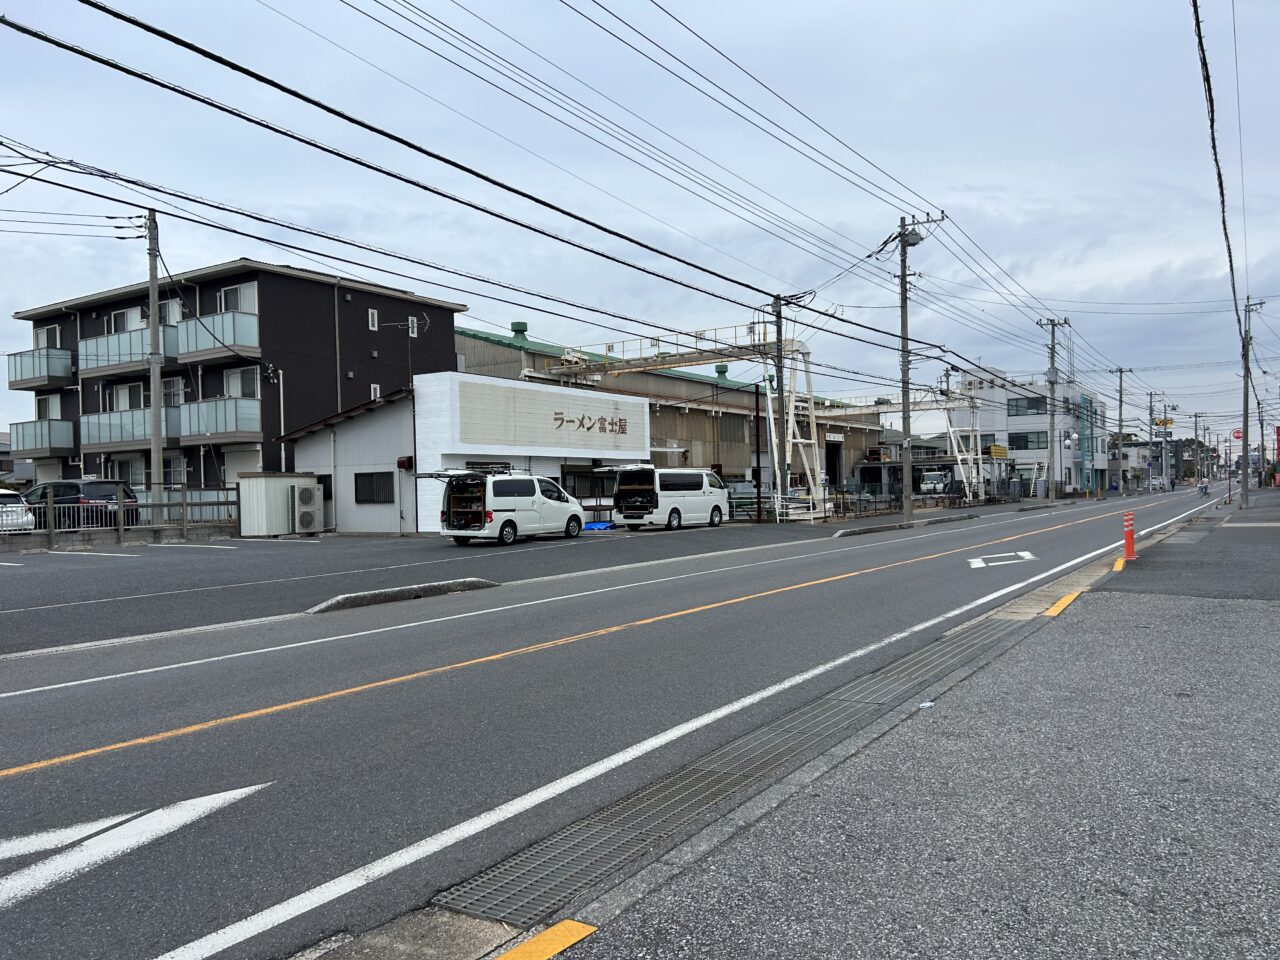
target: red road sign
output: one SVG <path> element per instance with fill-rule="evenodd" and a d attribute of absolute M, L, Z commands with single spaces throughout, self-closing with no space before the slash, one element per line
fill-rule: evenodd
<path fill-rule="evenodd" d="M 1232 439 L 1239 441 L 1243 439 L 1243 432 L 1241 428 L 1237 428 L 1233 430 L 1231 435 Z"/>

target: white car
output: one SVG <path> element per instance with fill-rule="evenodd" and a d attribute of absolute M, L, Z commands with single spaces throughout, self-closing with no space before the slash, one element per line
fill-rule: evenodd
<path fill-rule="evenodd" d="M 14 491 L 6 490 L 0 490 L 0 533 L 29 532 L 35 530 L 35 518 L 30 508 L 20 494 Z"/>
<path fill-rule="evenodd" d="M 646 463 L 618 468 L 614 494 L 614 518 L 633 531 L 647 525 L 658 525 L 674 531 L 688 523 L 704 523 L 717 528 L 728 514 L 728 490 L 720 477 L 710 470 L 675 468 L 656 468 Z"/>
<path fill-rule="evenodd" d="M 544 534 L 559 534 L 567 538 L 578 537 L 583 527 L 585 512 L 580 502 L 566 493 L 555 481 L 545 477 L 511 474 L 487 474 L 465 470 L 447 470 L 421 475 L 446 482 L 440 516 L 442 536 L 451 536 L 459 545 L 465 545 L 476 539 L 496 540 L 503 545 L 511 545 L 517 538 Z"/>

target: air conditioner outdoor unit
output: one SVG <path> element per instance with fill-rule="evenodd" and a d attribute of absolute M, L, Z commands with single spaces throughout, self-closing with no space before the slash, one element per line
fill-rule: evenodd
<path fill-rule="evenodd" d="M 296 484 L 291 486 L 292 524 L 291 532 L 299 534 L 319 533 L 323 526 L 323 487 L 319 485 L 305 484 Z"/>

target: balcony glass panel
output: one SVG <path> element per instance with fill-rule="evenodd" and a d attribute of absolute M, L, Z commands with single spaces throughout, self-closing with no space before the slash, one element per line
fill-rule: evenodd
<path fill-rule="evenodd" d="M 8 380 L 11 384 L 16 381 L 37 379 L 60 378 L 71 379 L 71 351 L 53 348 L 38 348 L 32 350 L 11 354 L 8 358 Z"/>
<path fill-rule="evenodd" d="M 149 408 L 136 409 L 85 415 L 80 418 L 82 445 L 110 444 L 151 440 L 150 428 L 151 412 Z M 165 437 L 175 437 L 178 420 L 177 407 L 165 407 L 162 412 L 162 423 Z"/>
<path fill-rule="evenodd" d="M 182 354 L 232 347 L 259 347 L 258 318 L 256 314 L 233 311 L 182 321 L 178 326 L 178 352 Z"/>
<path fill-rule="evenodd" d="M 115 334 L 82 340 L 79 345 L 81 371 L 88 371 L 96 368 L 128 364 L 145 364 L 150 348 L 150 332 L 146 329 L 137 329 Z M 177 328 L 170 326 L 163 326 L 160 331 L 163 357 L 170 358 L 176 357 L 178 335 Z"/>
<path fill-rule="evenodd" d="M 239 433 L 260 433 L 262 429 L 261 414 L 261 403 L 258 399 L 238 398 L 222 398 L 185 404 L 180 407 L 181 433 L 183 437 Z"/>
<path fill-rule="evenodd" d="M 68 420 L 38 420 L 11 424 L 11 450 L 17 456 L 24 451 L 60 448 L 68 449 L 73 447 L 73 422 Z"/>

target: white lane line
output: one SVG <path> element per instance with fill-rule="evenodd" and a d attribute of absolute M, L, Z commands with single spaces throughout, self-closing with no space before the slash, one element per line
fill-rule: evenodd
<path fill-rule="evenodd" d="M 498 549 L 487 555 L 477 552 L 469 556 L 460 556 L 367 568 L 361 568 L 254 581 L 209 585 L 129 595 L 70 601 L 25 607 L 0 609 L 0 615 L 38 611 L 84 605 L 90 605 L 239 588 L 335 577 L 343 577 L 359 574 L 394 570 L 473 559 L 477 560 L 492 559 L 549 549 L 558 549 L 579 545 L 595 545 L 606 541 L 576 541 L 502 550 Z"/>
<path fill-rule="evenodd" d="M 176 830 L 269 785 L 259 785 L 183 801 L 157 810 L 86 840 L 74 847 L 0 878 L 0 909 L 7 908 L 57 884 L 61 883 Z"/>
<path fill-rule="evenodd" d="M 877 544 L 856 544 L 851 546 L 832 548 L 801 555 L 767 559 L 641 581 L 630 582 L 563 595 L 558 595 L 410 622 L 224 654 L 5 692 L 0 692 L 0 701 L 33 694 L 159 673 L 346 640 L 418 628 L 431 625 L 625 590 L 645 587 L 699 577 L 812 558 L 829 554 L 871 548 Z M 900 539 L 920 539 L 930 534 Z"/>
<path fill-rule="evenodd" d="M 497 551 L 489 554 L 479 553 L 392 565 L 226 584 L 212 585 L 113 597 L 96 598 L 17 608 L 0 609 L 0 615 L 29 612 L 82 605 L 90 605 L 247 587 L 394 570 L 452 562 L 493 559 L 540 550 L 570 547 L 571 543 L 555 543 Z M 594 569 L 594 573 L 635 568 L 709 557 L 764 550 L 777 550 L 827 540 L 826 534 L 780 544 L 768 544 L 701 553 Z M 1042 519 L 1033 511 L 1020 513 L 1012 519 L 978 524 L 955 524 L 956 528 L 888 540 L 873 541 L 844 549 L 857 549 L 903 542 L 910 540 L 961 533 L 968 530 L 1028 520 Z M 511 581 L 508 585 L 554 579 L 563 579 L 580 575 L 576 572 L 520 581 Z M 1064 508 L 1054 514 L 1072 510 L 1080 510 L 1106 504 L 1102 503 Z M 597 545 L 625 537 L 575 541 Z M 676 531 L 680 533 L 705 531 Z"/>
<path fill-rule="evenodd" d="M 185 636 L 216 631 L 221 631 L 303 618 L 308 615 L 302 613 L 286 614 L 194 626 L 131 636 L 76 643 L 16 652 L 0 655 L 0 661 L 15 660 L 63 653 L 78 652 L 104 647 L 109 647 L 178 636 Z"/>
<path fill-rule="evenodd" d="M 80 551 L 59 551 L 51 550 L 46 553 L 47 556 L 82 557 L 107 557 L 136 558 L 142 555 L 115 553 Z"/>
<path fill-rule="evenodd" d="M 0 841 L 0 860 L 24 856 L 61 848 L 138 815 L 141 810 L 61 828 L 52 829 L 28 835 Z"/>
<path fill-rule="evenodd" d="M 272 545 L 284 544 L 305 545 L 318 545 L 321 541 L 317 539 L 308 539 L 304 540 L 300 539 L 291 540 L 281 539 L 274 539 L 240 538 L 238 542 L 243 543 L 271 544 Z"/>
<path fill-rule="evenodd" d="M 0 562 L 0 566 L 11 567 L 20 567 L 25 565 L 21 563 L 7 562 Z"/>
<path fill-rule="evenodd" d="M 209 624 L 136 635 L 0 654 L 0 662 L 62 653 L 66 653 L 215 631 L 228 630 L 306 617 L 303 613 L 286 614 Z M 714 557 L 721 557 L 789 546 L 802 546 L 815 542 L 827 543 L 827 538 L 822 537 L 782 544 L 769 544 L 604 567 L 585 572 L 591 575 L 607 574 Z M 862 542 L 765 562 L 772 563 L 806 559 L 831 553 L 850 552 L 962 532 L 950 529 L 886 540 Z M 504 587 L 521 587 L 551 581 L 581 578 L 583 571 L 507 582 Z M 1026 513 L 1012 519 L 973 525 L 962 529 L 969 530 L 1018 522 L 1027 519 L 1038 519 Z M 664 581 L 641 581 L 638 586 Z M 719 572 L 714 569 L 696 575 Z M 271 651 L 288 647 L 271 647 Z"/>
<path fill-rule="evenodd" d="M 177 543 L 153 543 L 146 545 L 152 547 L 181 548 L 201 549 L 237 550 L 238 546 L 211 544 Z"/>
<path fill-rule="evenodd" d="M 970 611 L 1124 545 L 1119 540 L 1025 580 L 992 593 L 793 676 L 675 726 L 500 805 L 421 840 L 158 957 L 157 960 L 203 960 L 365 886 L 514 817 L 711 724 L 895 642 Z M 1146 534 L 1182 518 L 1177 517 L 1142 532 Z"/>
<path fill-rule="evenodd" d="M 791 562 L 832 554 L 871 549 L 879 545 L 909 541 L 940 535 L 930 532 L 878 543 L 861 543 L 819 550 L 804 554 L 766 559 L 640 581 L 636 581 L 567 594 L 508 604 L 418 621 L 234 652 L 190 660 L 0 693 L 0 700 L 38 693 L 181 669 L 230 660 L 302 648 L 327 643 L 392 632 L 585 597 L 758 567 Z M 645 567 L 693 558 L 681 557 L 630 565 L 634 567 Z M 702 557 L 756 551 L 757 546 L 697 556 Z M 554 580 L 584 575 L 558 575 L 541 579 Z M 999 521 L 984 526 L 993 526 L 1014 521 Z M 540 582 L 536 580 L 516 582 L 522 585 Z M 201 632 L 218 628 L 214 625 L 200 629 Z M 613 568 L 587 573 L 611 572 Z M 828 543 L 826 537 L 818 542 Z"/>

